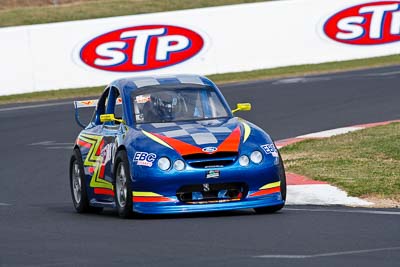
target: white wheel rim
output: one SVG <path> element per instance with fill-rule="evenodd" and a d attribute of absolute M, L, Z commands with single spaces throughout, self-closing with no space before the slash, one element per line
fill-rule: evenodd
<path fill-rule="evenodd" d="M 73 165 L 72 178 L 72 183 L 74 199 L 78 205 L 81 201 L 82 190 L 82 186 L 80 176 L 80 169 L 77 161 L 75 161 Z"/>
<path fill-rule="evenodd" d="M 116 193 L 117 199 L 119 206 L 123 208 L 126 206 L 127 196 L 127 180 L 125 171 L 123 166 L 122 163 L 120 163 L 117 169 L 116 180 Z"/>

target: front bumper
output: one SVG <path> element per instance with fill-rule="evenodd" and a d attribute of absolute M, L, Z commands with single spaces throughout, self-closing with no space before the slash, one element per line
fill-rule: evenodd
<path fill-rule="evenodd" d="M 184 171 L 176 171 L 172 169 L 166 172 L 161 171 L 156 168 L 150 168 L 132 165 L 132 173 L 133 191 L 138 194 L 133 196 L 133 210 L 138 213 L 151 214 L 185 213 L 192 212 L 204 212 L 254 208 L 280 205 L 284 204 L 280 191 L 279 182 L 280 166 L 276 164 L 273 157 L 269 160 L 265 160 L 262 164 L 251 164 L 246 167 L 240 166 L 237 162 L 231 166 L 211 168 L 218 177 L 208 177 L 209 169 L 193 168 L 188 165 Z M 189 185 L 209 185 L 211 189 L 218 184 L 227 184 L 231 185 L 236 184 L 244 185 L 241 191 L 240 196 L 231 197 L 237 199 L 218 199 L 215 201 L 200 201 L 200 203 L 187 203 L 191 201 L 183 201 L 180 194 L 182 187 L 192 187 Z M 266 185 L 273 185 L 275 188 L 266 187 Z M 200 190 L 194 188 L 192 192 Z"/>
<path fill-rule="evenodd" d="M 147 214 L 168 214 L 179 213 L 202 212 L 220 211 L 255 208 L 280 205 L 284 204 L 280 192 L 271 194 L 258 197 L 253 197 L 249 196 L 243 199 L 243 200 L 227 202 L 216 203 L 200 204 L 186 204 L 179 202 L 176 196 L 169 198 L 176 201 L 164 202 L 135 203 L 133 203 L 133 211 L 140 213 Z"/>

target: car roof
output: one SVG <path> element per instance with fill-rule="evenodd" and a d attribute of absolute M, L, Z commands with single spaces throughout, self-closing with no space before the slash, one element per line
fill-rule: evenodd
<path fill-rule="evenodd" d="M 126 78 L 116 80 L 112 82 L 109 86 L 113 86 L 117 87 L 124 96 L 128 96 L 131 92 L 136 90 L 147 86 L 162 85 L 187 84 L 193 84 L 210 86 L 214 87 L 214 84 L 210 80 L 203 76 L 198 75 L 184 74 L 178 75 L 170 75 L 150 76 L 146 76 Z"/>
<path fill-rule="evenodd" d="M 182 85 L 186 84 L 191 85 L 199 85 L 208 86 L 215 89 L 222 99 L 225 105 L 229 108 L 229 106 L 217 87 L 213 82 L 204 76 L 188 74 L 181 74 L 177 75 L 171 75 L 149 76 L 145 76 L 126 78 L 119 79 L 112 82 L 106 87 L 106 90 L 112 86 L 117 88 L 121 96 L 125 110 L 132 110 L 132 104 L 129 100 L 133 91 L 146 87 L 149 87 L 159 85 Z M 129 111 L 126 115 L 126 120 L 129 125 L 133 124 L 133 119 Z"/>

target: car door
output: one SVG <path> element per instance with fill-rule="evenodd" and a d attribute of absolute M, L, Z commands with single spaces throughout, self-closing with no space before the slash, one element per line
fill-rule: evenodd
<path fill-rule="evenodd" d="M 121 123 L 115 121 L 101 122 L 100 116 L 104 114 L 113 114 L 115 117 L 123 119 L 123 115 L 121 101 L 117 87 L 111 87 L 106 89 L 100 98 L 94 115 L 92 121 L 89 125 L 78 137 L 81 145 L 84 149 L 81 148 L 87 180 L 88 195 L 91 201 L 104 202 L 108 202 L 112 203 L 114 200 L 114 192 L 112 172 L 113 168 L 113 159 L 117 145 L 117 138 L 124 133 L 125 129 Z"/>

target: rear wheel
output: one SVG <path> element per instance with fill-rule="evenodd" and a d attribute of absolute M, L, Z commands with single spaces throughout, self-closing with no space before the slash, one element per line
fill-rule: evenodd
<path fill-rule="evenodd" d="M 84 170 L 81 153 L 80 153 L 79 149 L 74 149 L 73 154 L 70 161 L 70 186 L 73 203 L 75 208 L 78 213 L 95 212 L 101 212 L 103 208 L 99 207 L 90 207 L 86 187 Z"/>
<path fill-rule="evenodd" d="M 128 218 L 133 217 L 134 213 L 133 210 L 132 193 L 131 178 L 130 171 L 128 163 L 129 162 L 125 151 L 119 151 L 116 157 L 115 182 L 115 199 L 118 215 L 122 218 Z"/>
<path fill-rule="evenodd" d="M 84 173 L 81 154 L 78 149 L 74 149 L 73 154 L 70 161 L 70 184 L 71 192 L 73 203 L 75 208 L 78 213 L 84 213 L 89 211 L 89 205 L 85 186 L 84 177 Z"/>
<path fill-rule="evenodd" d="M 283 201 L 286 201 L 286 193 L 287 189 L 286 182 L 286 176 L 283 161 L 279 152 L 278 150 L 279 160 L 280 160 L 279 169 L 280 186 L 281 196 Z M 271 206 L 256 208 L 253 209 L 258 213 L 273 213 L 280 210 L 284 207 L 285 204 L 283 202 L 283 204 Z"/>

